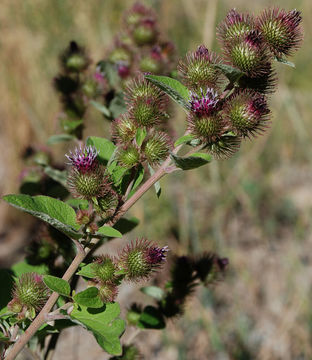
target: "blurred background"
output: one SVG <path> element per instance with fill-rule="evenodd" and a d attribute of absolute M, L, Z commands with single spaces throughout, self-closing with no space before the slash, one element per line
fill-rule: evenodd
<path fill-rule="evenodd" d="M 157 11 L 162 30 L 176 44 L 180 57 L 203 42 L 208 48 L 219 51 L 215 36 L 215 27 L 234 6 L 238 11 L 259 12 L 265 7 L 276 5 L 288 10 L 295 8 L 302 11 L 305 36 L 303 46 L 291 60 L 296 64 L 296 70 L 278 63 L 279 89 L 270 99 L 273 118 L 272 126 L 264 135 L 251 142 L 245 141 L 237 154 L 229 160 L 213 162 L 208 166 L 193 171 L 175 174 L 162 180 L 162 195 L 158 201 L 151 190 L 130 212 L 141 220 L 139 227 L 128 237 L 144 236 L 166 246 L 179 255 L 204 251 L 215 251 L 231 260 L 226 279 L 212 288 L 199 290 L 187 304 L 185 316 L 168 324 L 167 329 L 161 332 L 156 330 L 142 332 L 134 338 L 145 359 L 214 360 L 282 359 L 297 360 L 312 359 L 312 313 L 311 306 L 312 284 L 312 196 L 311 192 L 312 172 L 312 134 L 311 127 L 312 103 L 311 68 L 312 2 L 308 0 L 260 0 L 252 2 L 245 0 L 155 0 L 145 2 Z M 120 26 L 122 12 L 132 5 L 133 1 L 111 0 L 75 1 L 55 0 L 51 1 L 27 0 L 22 1 L 2 0 L 0 6 L 0 195 L 18 191 L 19 175 L 23 168 L 22 154 L 29 145 L 45 145 L 47 138 L 58 131 L 59 101 L 51 83 L 58 70 L 58 55 L 72 39 L 87 47 L 94 62 L 103 58 Z M 0 267 L 8 266 L 23 257 L 32 223 L 31 218 L 0 202 Z M 107 359 L 84 330 L 66 330 L 56 349 L 55 359 Z M 88 115 L 86 136 L 108 134 L 107 125 L 99 113 L 91 109 Z M 183 113 L 176 109 L 173 125 L 179 135 L 183 134 L 184 124 Z M 59 162 L 63 162 L 66 146 L 57 144 L 50 148 Z"/>

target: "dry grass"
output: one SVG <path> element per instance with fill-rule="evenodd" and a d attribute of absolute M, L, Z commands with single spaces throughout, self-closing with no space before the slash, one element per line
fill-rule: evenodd
<path fill-rule="evenodd" d="M 154 1 L 164 28 L 176 42 L 181 54 L 203 42 L 215 48 L 214 33 L 216 24 L 231 7 L 257 12 L 267 5 L 279 5 L 287 8 L 298 7 L 304 14 L 305 41 L 302 49 L 293 59 L 297 66 L 296 70 L 279 66 L 280 83 L 278 92 L 272 98 L 273 125 L 268 133 L 254 142 L 244 144 L 238 155 L 228 161 L 216 162 L 200 170 L 172 176 L 163 182 L 163 196 L 157 202 L 151 192 L 133 210 L 133 214 L 141 218 L 142 222 L 136 233 L 170 245 L 171 249 L 179 254 L 213 249 L 230 258 L 231 264 L 228 277 L 212 291 L 204 289 L 188 304 L 185 318 L 170 324 L 165 332 L 140 333 L 136 339 L 147 359 L 212 360 L 216 359 L 305 360 L 312 358 L 311 335 L 312 242 L 311 231 L 312 200 L 311 189 L 311 164 L 312 154 L 311 129 L 312 101 L 311 70 L 312 24 L 308 16 L 312 14 L 311 0 L 261 1 L 251 3 L 244 0 L 231 1 L 203 0 Z M 42 143 L 57 129 L 58 101 L 50 82 L 57 70 L 57 55 L 67 42 L 74 38 L 85 43 L 96 60 L 102 56 L 118 26 L 121 10 L 128 5 L 129 1 L 50 1 L 28 0 L 23 2 L 2 0 L 0 6 L 1 37 L 0 42 L 0 114 L 1 118 L 0 145 L 0 194 L 17 191 L 17 177 L 22 168 L 20 153 L 27 144 Z M 19 247 L 26 233 L 25 225 L 28 218 L 19 215 L 0 203 L 1 231 L 12 234 L 12 227 L 21 226 L 22 232 L 0 239 L 0 250 L 6 255 Z M 72 355 L 77 359 L 83 358 L 81 353 L 68 352 L 67 360 Z M 176 129 L 183 127 L 183 119 L 177 115 Z M 84 348 L 87 354 L 93 345 L 86 342 Z M 63 148 L 54 146 L 61 159 Z M 73 337 L 73 348 L 77 339 Z"/>

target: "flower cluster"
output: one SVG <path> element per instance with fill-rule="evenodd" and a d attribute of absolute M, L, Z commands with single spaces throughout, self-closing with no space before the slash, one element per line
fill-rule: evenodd
<path fill-rule="evenodd" d="M 89 281 L 89 286 L 96 286 L 99 290 L 99 296 L 103 302 L 110 302 L 114 301 L 118 293 L 118 287 L 123 279 L 138 282 L 136 281 L 147 280 L 152 274 L 152 273 L 161 267 L 165 261 L 168 248 L 167 246 L 161 248 L 145 239 L 140 239 L 127 245 L 120 253 L 118 257 L 114 258 L 107 255 L 98 256 L 92 264 L 92 270 L 94 275 L 93 279 Z"/>
<path fill-rule="evenodd" d="M 114 44 L 110 50 L 108 56 L 109 60 L 116 65 L 120 78 L 125 79 L 129 79 L 137 72 L 169 75 L 172 71 L 175 65 L 176 51 L 173 43 L 165 39 L 159 30 L 156 15 L 152 9 L 148 8 L 142 4 L 137 2 L 130 9 L 126 11 L 123 20 L 123 25 L 122 29 L 115 39 Z"/>
<path fill-rule="evenodd" d="M 167 157 L 172 147 L 171 139 L 164 129 L 166 126 L 166 115 L 167 99 L 163 93 L 156 87 L 141 76 L 139 76 L 130 83 L 126 90 L 127 113 L 123 114 L 113 122 L 113 137 L 118 147 L 117 159 L 121 165 L 127 168 L 131 168 L 137 166 L 138 164 L 146 162 L 152 166 L 157 165 Z"/>
<path fill-rule="evenodd" d="M 209 151 L 218 157 L 226 157 L 236 152 L 239 148 L 242 138 L 249 138 L 263 132 L 269 125 L 269 111 L 267 96 L 274 90 L 276 82 L 276 74 L 272 67 L 274 59 L 280 60 L 294 52 L 299 46 L 302 40 L 301 17 L 299 12 L 295 10 L 288 12 L 276 8 L 264 11 L 259 17 L 239 13 L 232 9 L 216 30 L 223 49 L 223 58 L 210 51 L 203 45 L 199 46 L 197 50 L 188 54 L 179 64 L 179 70 L 184 81 L 190 92 L 190 110 L 188 118 L 188 130 Z M 224 74 L 229 78 L 231 82 L 226 81 Z M 229 75 L 229 66 L 232 72 Z"/>

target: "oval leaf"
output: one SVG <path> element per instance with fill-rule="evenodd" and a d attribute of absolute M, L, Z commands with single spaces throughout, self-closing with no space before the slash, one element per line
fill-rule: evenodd
<path fill-rule="evenodd" d="M 234 83 L 238 81 L 244 74 L 242 71 L 229 65 L 223 64 L 214 64 L 214 68 L 215 67 L 221 70 L 224 75 L 228 78 L 231 83 Z"/>
<path fill-rule="evenodd" d="M 95 236 L 108 237 L 121 238 L 122 236 L 122 234 L 117 230 L 109 226 L 103 225 L 105 226 L 100 227 L 95 235 Z"/>
<path fill-rule="evenodd" d="M 99 308 L 103 306 L 103 302 L 100 299 L 98 295 L 99 290 L 95 287 L 90 287 L 85 290 L 81 292 L 80 292 L 73 296 L 73 299 L 77 304 L 85 306 L 92 308 Z"/>
<path fill-rule="evenodd" d="M 177 167 L 182 169 L 183 170 L 189 170 L 197 168 L 204 165 L 208 163 L 212 160 L 212 156 L 209 154 L 199 153 L 195 153 L 191 155 L 193 156 L 187 157 L 180 157 L 174 154 L 171 154 L 171 157 Z"/>
<path fill-rule="evenodd" d="M 81 269 L 75 274 L 85 277 L 90 278 L 94 278 L 96 275 L 94 271 L 94 268 L 93 263 L 91 263 L 81 267 Z"/>
<path fill-rule="evenodd" d="M 190 134 L 186 135 L 185 135 L 177 139 L 175 143 L 174 144 L 175 147 L 177 147 L 177 146 L 182 144 L 187 143 L 194 139 L 194 135 Z"/>
<path fill-rule="evenodd" d="M 46 196 L 38 195 L 40 196 L 32 196 L 21 194 L 14 195 L 7 195 L 3 197 L 4 200 L 13 206 L 34 216 L 46 222 L 70 237 L 77 239 L 81 238 L 81 234 L 78 232 L 79 226 L 76 222 L 76 215 L 74 209 L 62 201 Z"/>
<path fill-rule="evenodd" d="M 99 345 L 108 353 L 114 355 L 119 355 L 122 353 L 122 349 L 119 338 L 123 333 L 125 329 L 125 322 L 119 318 L 120 312 L 120 308 L 118 303 L 109 303 L 98 309 L 94 309 L 82 306 L 75 305 L 73 310 L 71 313 L 71 317 L 76 320 L 90 331 L 92 332 Z"/>
<path fill-rule="evenodd" d="M 106 117 L 109 118 L 111 118 L 111 113 L 107 107 L 102 104 L 99 103 L 93 100 L 91 100 L 90 103 L 92 105 Z"/>
<path fill-rule="evenodd" d="M 163 290 L 160 288 L 156 286 L 145 286 L 147 287 L 143 287 L 139 290 L 143 293 L 157 300 L 162 300 L 165 294 Z"/>
<path fill-rule="evenodd" d="M 163 91 L 169 96 L 177 103 L 185 109 L 188 110 L 190 109 L 189 100 L 189 90 L 182 84 L 177 80 L 169 77 L 163 76 L 150 75 L 146 75 L 145 78 L 150 81 L 159 88 Z"/>
<path fill-rule="evenodd" d="M 115 149 L 115 145 L 110 141 L 104 138 L 91 136 L 93 137 L 88 137 L 86 143 L 88 145 L 94 146 L 99 152 L 98 156 L 97 157 L 100 162 L 106 165 L 108 161 L 113 153 Z"/>
<path fill-rule="evenodd" d="M 58 143 L 65 142 L 73 140 L 75 140 L 75 137 L 73 135 L 65 134 L 57 134 L 59 135 L 54 135 L 50 137 L 47 141 L 47 144 L 50 145 L 56 144 Z"/>
<path fill-rule="evenodd" d="M 152 306 L 146 306 L 141 314 L 137 325 L 139 328 L 148 329 L 161 329 L 165 328 L 165 322 L 162 314 L 156 307 Z"/>
<path fill-rule="evenodd" d="M 43 280 L 47 287 L 53 291 L 65 296 L 70 296 L 70 290 L 71 292 L 70 286 L 68 282 L 60 278 L 53 276 L 49 275 L 45 275 L 43 278 Z"/>

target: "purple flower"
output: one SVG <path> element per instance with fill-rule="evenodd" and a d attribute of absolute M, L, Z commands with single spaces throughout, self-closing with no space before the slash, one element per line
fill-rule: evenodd
<path fill-rule="evenodd" d="M 169 250 L 169 247 L 167 246 L 161 248 L 156 246 L 155 247 L 151 247 L 148 249 L 147 256 L 147 260 L 150 264 L 155 265 L 163 262 L 166 258 L 166 254 Z"/>
<path fill-rule="evenodd" d="M 96 159 L 99 152 L 94 147 L 90 146 L 87 146 L 83 148 L 82 147 L 78 148 L 76 148 L 74 152 L 70 151 L 69 155 L 65 155 L 66 157 L 69 161 L 69 165 L 73 166 L 75 169 L 81 173 L 86 173 L 91 171 L 97 168 L 98 164 L 97 159 Z"/>
<path fill-rule="evenodd" d="M 191 92 L 191 101 L 190 99 L 191 110 L 199 117 L 205 116 L 206 115 L 210 115 L 215 109 L 219 100 L 217 92 L 213 89 L 208 87 L 205 95 L 203 89 L 201 89 L 201 96 L 195 93 Z"/>

